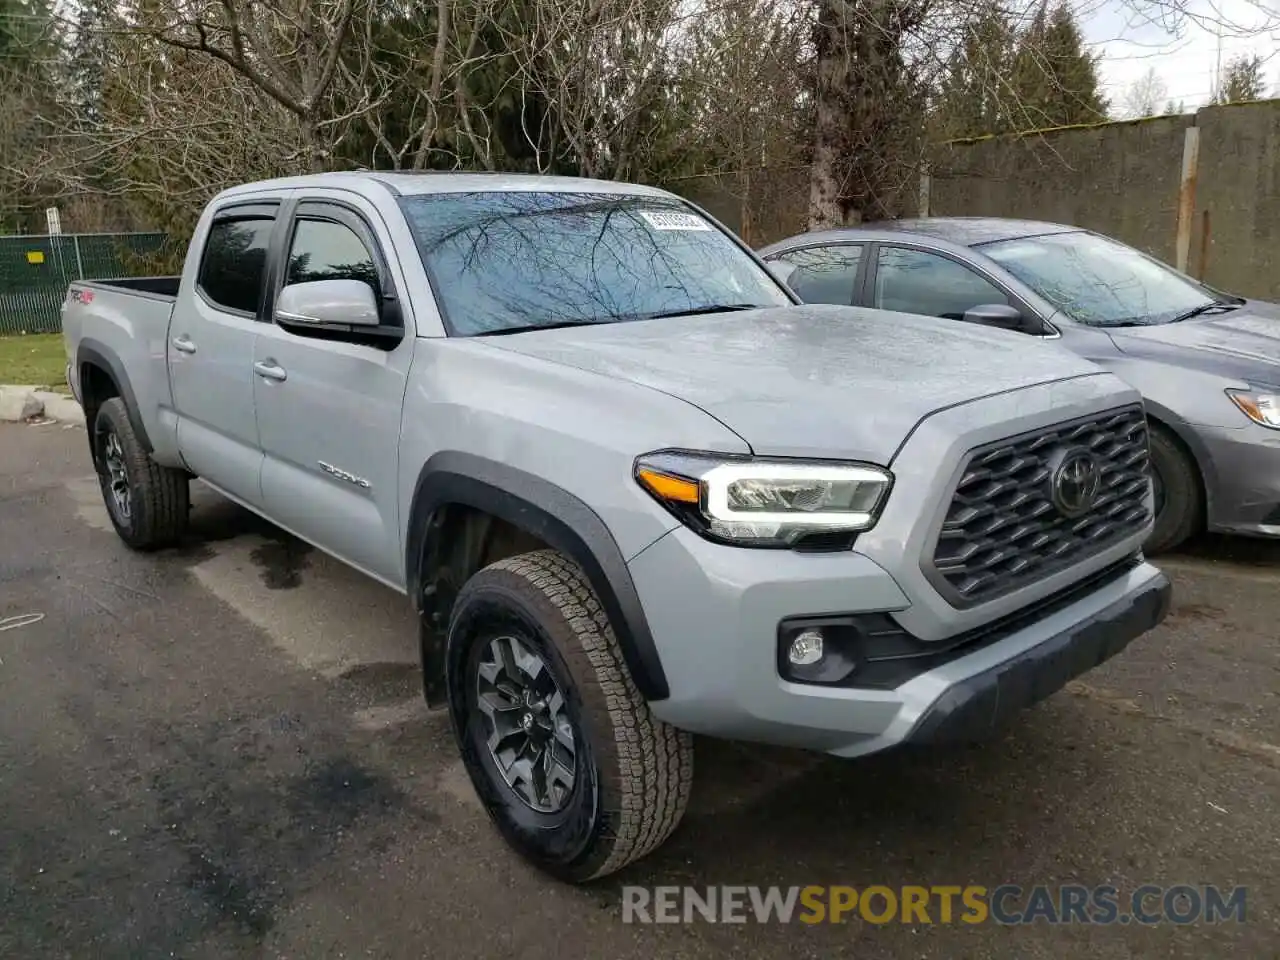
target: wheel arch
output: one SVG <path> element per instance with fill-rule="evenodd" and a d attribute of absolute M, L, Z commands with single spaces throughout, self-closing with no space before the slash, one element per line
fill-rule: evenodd
<path fill-rule="evenodd" d="M 1149 423 L 1170 435 L 1188 457 L 1195 470 L 1205 511 L 1205 522 L 1212 514 L 1214 503 L 1213 491 L 1216 483 L 1216 476 L 1211 455 L 1192 427 L 1167 408 L 1148 400 L 1144 402 Z"/>
<path fill-rule="evenodd" d="M 604 521 L 580 498 L 549 481 L 497 461 L 461 452 L 442 452 L 430 458 L 419 473 L 410 510 L 406 540 L 406 583 L 418 615 L 424 690 L 429 703 L 443 702 L 444 635 L 453 601 L 466 578 L 484 563 L 496 527 L 510 536 L 528 538 L 526 546 L 545 545 L 564 553 L 580 566 L 605 609 L 634 682 L 646 700 L 662 700 L 670 694 L 667 680 L 624 556 Z"/>
<path fill-rule="evenodd" d="M 134 392 L 122 362 L 110 346 L 86 337 L 79 343 L 76 353 L 76 366 L 79 383 L 80 401 L 85 414 L 87 432 L 92 436 L 94 418 L 103 401 L 118 396 L 124 402 L 131 426 L 146 453 L 152 454 L 153 447 L 142 420 Z"/>

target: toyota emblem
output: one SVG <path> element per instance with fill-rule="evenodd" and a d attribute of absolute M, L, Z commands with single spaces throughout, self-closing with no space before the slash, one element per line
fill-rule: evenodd
<path fill-rule="evenodd" d="M 1051 476 L 1051 497 L 1054 505 L 1061 514 L 1072 519 L 1085 515 L 1092 509 L 1100 492 L 1102 479 L 1102 468 L 1096 457 L 1088 450 L 1069 450 L 1061 459 Z"/>

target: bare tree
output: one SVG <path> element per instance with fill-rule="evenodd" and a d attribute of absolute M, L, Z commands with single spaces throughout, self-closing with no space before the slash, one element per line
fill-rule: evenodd
<path fill-rule="evenodd" d="M 539 170 L 553 170 L 567 153 L 583 175 L 643 179 L 652 169 L 651 157 L 672 137 L 666 100 L 672 81 L 672 47 L 678 42 L 681 22 L 677 0 L 527 0 L 523 17 L 506 28 L 506 39 L 516 58 L 522 94 L 540 97 L 552 117 L 549 126 L 524 131 L 537 153 Z"/>
<path fill-rule="evenodd" d="M 1122 118 L 1133 119 L 1156 115 L 1167 100 L 1168 88 L 1154 68 L 1150 68 L 1127 88 L 1122 98 L 1120 106 L 1120 114 Z"/>
<path fill-rule="evenodd" d="M 331 152 L 324 131 L 328 98 L 358 4 L 365 0 L 172 0 L 165 4 L 149 4 L 125 26 L 136 36 L 155 38 L 165 46 L 219 60 L 252 87 L 294 117 L 302 139 L 298 165 L 307 170 L 322 170 Z"/>

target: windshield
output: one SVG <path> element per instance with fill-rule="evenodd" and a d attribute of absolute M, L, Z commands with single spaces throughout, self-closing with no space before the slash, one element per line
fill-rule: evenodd
<path fill-rule="evenodd" d="M 1080 323 L 1101 326 L 1145 325 L 1171 322 L 1216 301 L 1208 291 L 1159 262 L 1119 242 L 1086 232 L 1072 232 L 984 244 L 981 250 L 1055 306 Z"/>
<path fill-rule="evenodd" d="M 401 203 L 416 242 L 442 304 L 450 335 L 469 336 L 564 325 L 601 323 L 792 303 L 777 282 L 729 237 L 677 199 L 607 194 L 508 191 L 440 194 L 402 199 Z"/>

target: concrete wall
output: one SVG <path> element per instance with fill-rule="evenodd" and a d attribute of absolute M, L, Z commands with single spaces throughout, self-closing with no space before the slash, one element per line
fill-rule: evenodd
<path fill-rule="evenodd" d="M 1197 113 L 954 143 L 937 147 L 930 160 L 929 212 L 935 215 L 982 215 L 1042 219 L 1079 225 L 1117 238 L 1170 263 L 1175 263 L 1179 190 L 1187 127 L 1199 126 L 1199 156 L 1187 271 L 1226 291 L 1280 302 L 1280 99 L 1255 103 L 1206 108 Z M 677 190 L 704 206 L 756 246 L 805 230 L 808 180 L 805 171 L 756 171 L 748 179 L 698 178 L 675 185 Z"/>
<path fill-rule="evenodd" d="M 1109 234 L 1167 261 L 1174 261 L 1178 195 L 1185 129 L 1195 121 L 1189 115 L 1013 137 L 1005 137 L 941 146 L 932 161 L 929 204 L 931 214 L 1016 217 L 1074 224 Z"/>
<path fill-rule="evenodd" d="M 1263 299 L 1280 300 L 1280 100 L 1204 108 L 1193 115 L 1150 119 L 948 145 L 937 150 L 930 190 L 930 212 L 936 215 L 991 215 L 1031 217 L 1080 225 L 1115 237 L 1171 263 L 1175 262 L 1178 200 L 1186 127 L 1200 128 L 1187 271 L 1222 289 Z"/>
<path fill-rule="evenodd" d="M 1280 302 L 1280 100 L 1200 110 L 1196 120 L 1200 130 L 1200 160 L 1196 196 L 1196 210 L 1190 260 L 1191 272 L 1197 273 L 1207 212 L 1208 232 L 1206 282 L 1225 290 Z"/>

